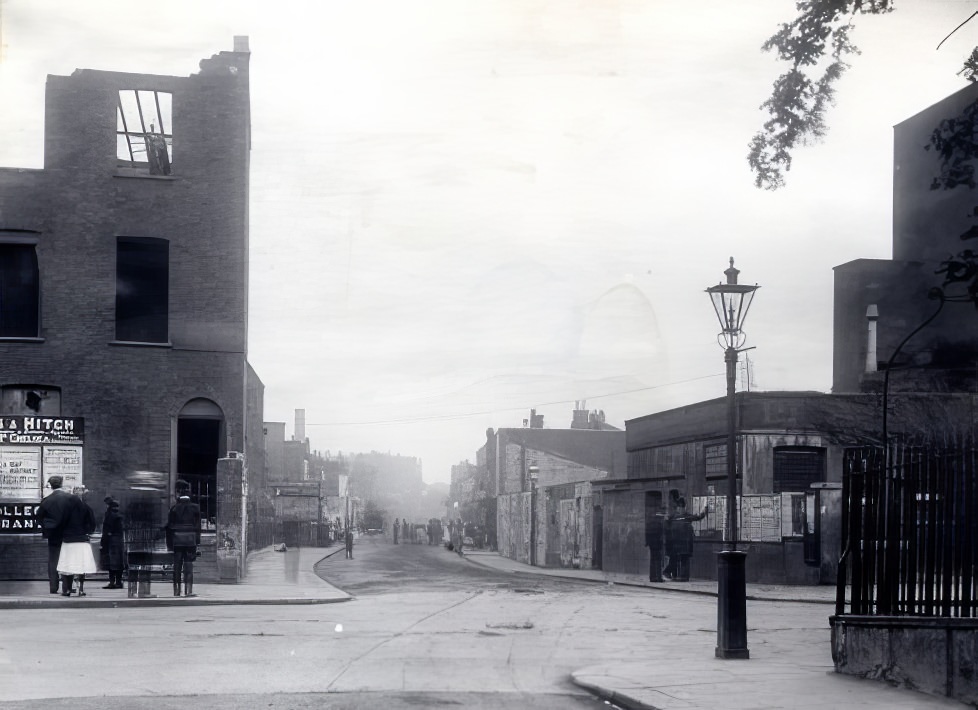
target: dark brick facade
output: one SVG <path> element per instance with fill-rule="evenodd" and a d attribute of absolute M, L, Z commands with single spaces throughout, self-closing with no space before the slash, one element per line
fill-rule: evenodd
<path fill-rule="evenodd" d="M 40 287 L 40 326 L 37 338 L 0 338 L 0 386 L 43 385 L 60 390 L 61 415 L 85 418 L 84 483 L 92 492 L 89 501 L 100 515 L 104 495 L 123 495 L 127 474 L 138 469 L 165 472 L 171 489 L 177 477 L 177 421 L 187 403 L 204 401 L 221 415 L 218 452 L 244 452 L 250 469 L 262 471 L 262 383 L 247 362 L 248 220 L 250 132 L 249 57 L 246 41 L 236 38 L 235 52 L 222 52 L 201 62 L 199 74 L 177 77 L 79 70 L 68 76 L 48 76 L 46 92 L 44 170 L 0 169 L 0 243 L 15 239 L 36 245 Z M 116 341 L 116 244 L 120 237 L 161 239 L 168 244 L 169 287 L 167 307 L 168 343 L 141 344 Z M 166 91 L 172 98 L 173 161 L 171 175 L 139 175 L 120 167 L 116 152 L 117 109 L 121 89 Z M 43 548 L 38 536 L 0 536 L 0 578 L 44 577 Z"/>

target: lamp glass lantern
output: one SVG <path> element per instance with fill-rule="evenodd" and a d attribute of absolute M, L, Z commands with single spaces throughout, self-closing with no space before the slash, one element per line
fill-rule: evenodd
<path fill-rule="evenodd" d="M 717 338 L 723 347 L 737 349 L 743 345 L 745 337 L 742 328 L 758 285 L 742 285 L 737 282 L 739 270 L 734 267 L 734 260 L 731 256 L 729 268 L 724 272 L 727 278 L 726 282 L 707 288 L 707 292 L 710 296 L 721 327 L 721 331 Z"/>

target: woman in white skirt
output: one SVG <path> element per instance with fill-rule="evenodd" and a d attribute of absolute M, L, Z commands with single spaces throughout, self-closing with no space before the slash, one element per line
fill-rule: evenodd
<path fill-rule="evenodd" d="M 95 530 L 96 522 L 94 512 L 83 499 L 88 490 L 83 487 L 78 487 L 73 490 L 73 495 L 66 512 L 63 530 L 63 540 L 57 568 L 58 574 L 62 576 L 62 596 L 68 596 L 72 593 L 71 576 L 78 581 L 78 596 L 86 596 L 84 589 L 85 575 L 95 573 L 97 568 L 88 536 Z"/>

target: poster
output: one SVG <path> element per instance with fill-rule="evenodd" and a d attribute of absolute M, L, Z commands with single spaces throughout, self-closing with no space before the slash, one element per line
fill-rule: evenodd
<path fill-rule="evenodd" d="M 43 446 L 43 473 L 45 482 L 52 475 L 63 475 L 63 487 L 66 491 L 70 491 L 75 487 L 83 485 L 82 468 L 82 446 Z"/>
<path fill-rule="evenodd" d="M 39 501 L 41 496 L 41 452 L 40 447 L 19 446 L 2 446 L 0 450 L 0 498 L 11 501 Z"/>

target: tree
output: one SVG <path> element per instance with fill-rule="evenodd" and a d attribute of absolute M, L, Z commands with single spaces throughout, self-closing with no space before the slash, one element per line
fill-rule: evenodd
<path fill-rule="evenodd" d="M 799 14 L 792 22 L 782 24 L 780 29 L 761 46 L 764 51 L 775 51 L 778 58 L 790 64 L 789 69 L 775 80 L 771 96 L 760 107 L 770 115 L 761 130 L 751 139 L 748 161 L 755 176 L 755 186 L 773 191 L 784 185 L 786 172 L 790 170 L 793 151 L 798 147 L 821 139 L 827 131 L 825 115 L 834 98 L 836 84 L 849 66 L 845 59 L 860 52 L 850 39 L 855 15 L 882 15 L 894 10 L 894 0 L 799 0 L 796 4 Z M 978 47 L 965 61 L 961 74 L 969 81 L 978 81 Z"/>
<path fill-rule="evenodd" d="M 784 186 L 786 172 L 790 170 L 794 148 L 824 137 L 826 130 L 825 114 L 834 97 L 835 85 L 848 67 L 845 58 L 860 51 L 851 41 L 852 19 L 857 15 L 879 15 L 894 10 L 893 0 L 799 0 L 796 4 L 799 14 L 765 42 L 761 49 L 776 52 L 779 58 L 790 63 L 789 69 L 775 80 L 772 95 L 760 106 L 770 117 L 751 141 L 748 161 L 754 173 L 756 187 L 774 190 Z M 930 189 L 954 189 L 960 186 L 976 187 L 974 162 L 978 157 L 978 102 L 966 108 L 960 116 L 943 120 L 933 131 L 927 150 L 934 149 L 941 159 L 940 174 L 933 179 Z M 943 275 L 942 289 L 949 290 L 945 300 L 972 302 L 978 309 L 978 252 L 965 249 L 941 262 L 937 275 Z M 978 82 L 978 51 L 977 47 L 966 60 L 960 73 L 967 81 Z M 962 240 L 978 240 L 978 224 L 961 235 Z M 976 11 L 950 34 L 978 15 Z M 977 205 L 972 214 L 978 220 Z"/>
<path fill-rule="evenodd" d="M 798 146 L 823 137 L 826 131 L 825 111 L 833 101 L 836 83 L 848 67 L 843 58 L 859 51 L 850 40 L 851 16 L 855 14 L 882 14 L 892 9 L 890 0 L 801 0 L 796 4 L 800 14 L 791 22 L 783 24 L 780 30 L 761 46 L 764 51 L 776 51 L 779 58 L 790 63 L 790 68 L 775 80 L 771 97 L 760 106 L 771 116 L 751 141 L 748 159 L 755 176 L 755 186 L 773 190 L 783 186 L 785 172 L 790 170 L 793 150 Z"/>

